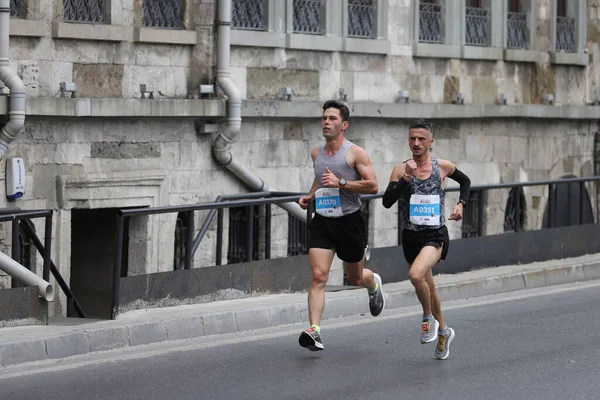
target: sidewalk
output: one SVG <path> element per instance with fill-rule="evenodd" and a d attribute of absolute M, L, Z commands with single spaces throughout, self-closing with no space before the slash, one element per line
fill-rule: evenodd
<path fill-rule="evenodd" d="M 62 358 L 93 352 L 160 342 L 187 339 L 207 335 L 245 331 L 308 321 L 306 293 L 294 293 L 156 309 L 136 310 L 121 315 L 115 320 L 51 319 L 49 326 L 28 326 L 9 328 L 0 328 L 0 367 L 28 362 Z M 453 275 L 439 275 L 435 277 L 438 290 L 443 302 L 447 301 L 582 281 L 600 280 L 600 253 L 575 258 L 484 269 Z M 324 319 L 336 318 L 368 313 L 368 298 L 364 289 L 353 289 L 327 292 Z M 383 284 L 387 310 L 417 305 L 418 301 L 409 281 Z"/>

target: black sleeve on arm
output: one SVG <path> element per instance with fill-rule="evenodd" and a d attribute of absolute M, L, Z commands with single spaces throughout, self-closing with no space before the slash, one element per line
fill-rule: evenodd
<path fill-rule="evenodd" d="M 389 183 L 382 200 L 384 208 L 390 208 L 400 197 L 404 192 L 408 190 L 410 184 L 402 177 L 399 182 L 393 181 Z"/>
<path fill-rule="evenodd" d="M 456 168 L 454 172 L 447 176 L 459 183 L 460 187 L 460 195 L 459 199 L 465 203 L 468 201 L 471 183 L 470 178 L 457 168 Z"/>

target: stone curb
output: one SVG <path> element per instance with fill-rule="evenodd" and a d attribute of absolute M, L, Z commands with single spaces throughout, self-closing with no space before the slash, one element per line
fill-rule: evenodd
<path fill-rule="evenodd" d="M 81 329 L 49 337 L 0 343 L 0 368 L 29 362 L 58 359 L 95 352 L 162 342 L 189 339 L 209 335 L 247 331 L 304 322 L 308 320 L 307 304 L 303 296 L 303 301 L 289 304 L 277 304 L 236 311 L 227 311 L 148 322 L 125 324 L 117 320 L 107 322 L 105 327 L 90 329 Z M 570 283 L 600 279 L 600 261 L 556 266 L 438 285 L 437 289 L 443 301 L 455 300 Z M 327 296 L 323 320 L 368 313 L 368 299 L 363 290 L 350 290 Z M 417 305 L 418 301 L 412 287 L 385 291 L 386 309 L 395 309 Z"/>

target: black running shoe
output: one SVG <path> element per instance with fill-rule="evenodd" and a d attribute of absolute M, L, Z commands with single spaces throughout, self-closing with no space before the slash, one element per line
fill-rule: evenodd
<path fill-rule="evenodd" d="M 382 281 L 380 276 L 376 273 L 374 273 L 374 278 L 378 285 L 378 289 L 376 293 L 372 294 L 369 294 L 369 304 L 370 312 L 372 316 L 378 316 L 382 312 L 385 307 L 385 300 L 382 289 Z"/>
<path fill-rule="evenodd" d="M 321 341 L 320 335 L 318 333 L 313 327 L 311 327 L 302 332 L 299 338 L 299 344 L 303 347 L 307 348 L 312 351 L 324 350 L 324 347 Z"/>

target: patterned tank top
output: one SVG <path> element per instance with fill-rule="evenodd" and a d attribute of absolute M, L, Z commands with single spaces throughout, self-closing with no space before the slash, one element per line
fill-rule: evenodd
<path fill-rule="evenodd" d="M 442 187 L 440 170 L 437 158 L 431 156 L 432 168 L 432 172 L 429 178 L 421 180 L 412 175 L 409 184 L 409 189 L 399 200 L 400 213 L 402 213 L 403 229 L 414 231 L 420 231 L 428 229 L 437 229 L 443 226 L 445 221 L 444 216 L 444 197 L 445 193 Z"/>

